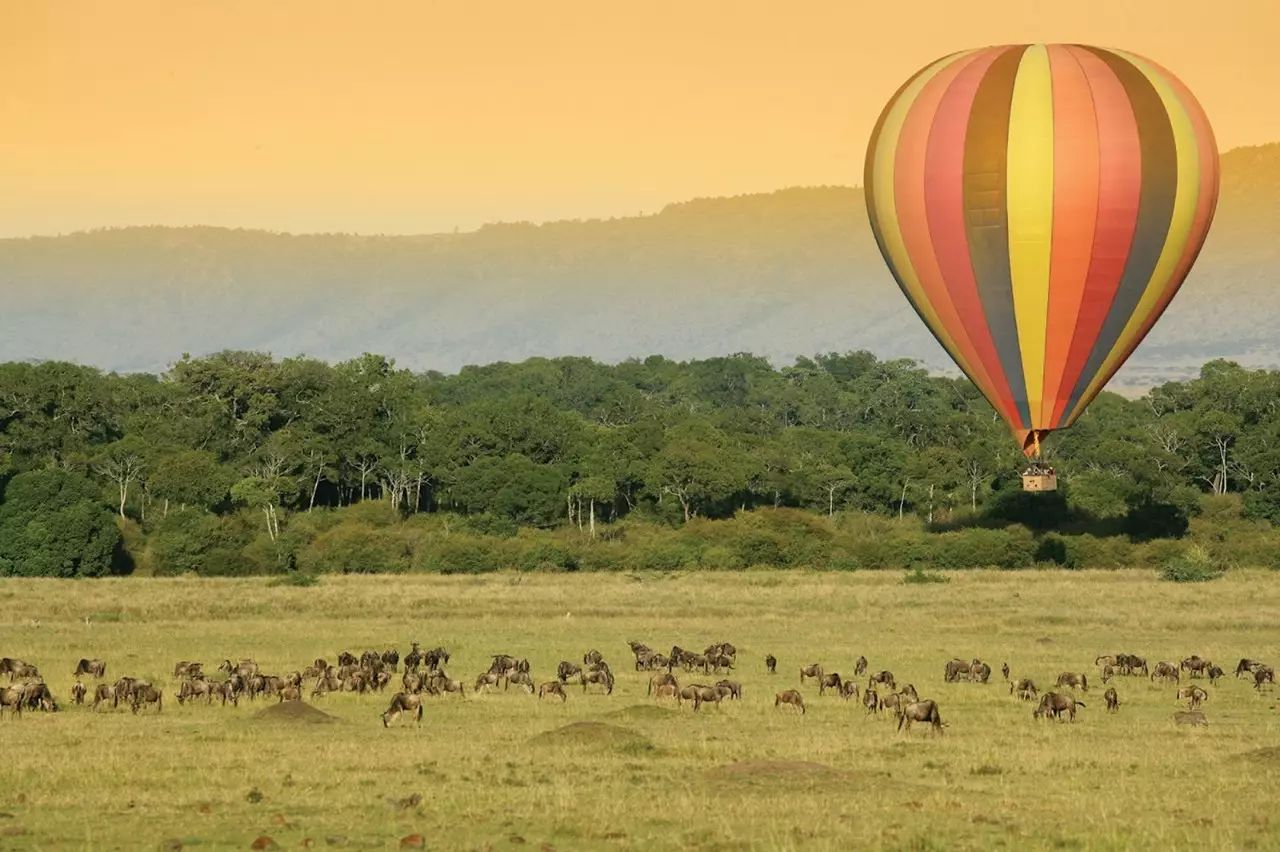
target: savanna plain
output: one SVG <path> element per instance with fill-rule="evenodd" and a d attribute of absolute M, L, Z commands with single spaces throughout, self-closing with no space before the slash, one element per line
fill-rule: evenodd
<path fill-rule="evenodd" d="M 436 849 L 989 849 L 1280 849 L 1280 723 L 1275 694 L 1230 676 L 1239 657 L 1280 660 L 1280 574 L 1239 571 L 1207 584 L 1169 584 L 1144 571 L 954 572 L 944 584 L 906 585 L 900 573 L 746 572 L 737 573 L 597 574 L 502 573 L 478 576 L 332 576 L 310 588 L 276 585 L 265 579 L 6 580 L 0 583 L 0 654 L 38 664 L 62 708 L 58 713 L 3 714 L 4 759 L 0 761 L 0 848 L 246 848 L 263 835 L 282 848 L 395 848 L 410 834 Z M 254 658 L 267 673 L 284 674 L 344 651 L 408 649 L 411 641 L 450 650 L 449 674 L 468 683 L 467 696 L 428 699 L 420 727 L 404 716 L 387 729 L 379 719 L 400 679 L 383 694 L 332 694 L 304 700 L 334 717 L 329 724 L 259 717 L 265 700 L 225 706 L 176 702 L 175 661 Z M 628 639 L 660 649 L 734 642 L 743 698 L 694 710 L 647 697 L 648 673 L 634 672 Z M 945 732 L 896 732 L 892 715 L 870 717 L 859 704 L 799 683 L 798 668 L 814 662 L 848 675 L 860 654 L 939 703 Z M 1094 657 L 1119 652 L 1140 653 L 1152 663 L 1200 654 L 1228 670 L 1204 704 L 1208 727 L 1176 726 L 1176 685 L 1118 676 L 1119 713 L 1105 712 Z M 594 647 L 618 673 L 612 695 L 571 685 L 566 703 L 512 690 L 476 695 L 469 688 L 498 652 L 529 658 L 536 683 L 552 679 L 559 660 L 579 661 Z M 94 710 L 69 702 L 73 667 L 80 656 L 106 659 L 109 681 L 128 673 L 165 689 L 163 711 Z M 1084 671 L 1091 680 L 1075 723 L 1036 720 L 999 675 L 1006 660 L 1014 678 L 1031 676 L 1044 691 L 1065 671 Z M 984 659 L 996 671 L 990 683 L 943 683 L 943 665 L 952 657 Z M 808 713 L 773 706 L 776 691 L 801 688 Z M 777 675 L 765 673 L 768 652 L 779 659 Z M 682 683 L 711 678 L 678 673 Z"/>

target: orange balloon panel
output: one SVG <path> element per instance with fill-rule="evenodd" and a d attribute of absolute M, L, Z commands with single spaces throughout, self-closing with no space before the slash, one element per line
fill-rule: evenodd
<path fill-rule="evenodd" d="M 925 67 L 905 83 L 884 108 L 868 146 L 864 186 L 871 225 L 882 254 L 904 293 L 938 340 L 995 407 L 1029 451 L 1046 432 L 1072 424 L 1153 326 L 1180 286 L 1201 248 L 1215 209 L 1219 184 L 1218 154 L 1210 125 L 1197 101 L 1180 81 L 1154 62 L 1123 51 L 1057 44 L 992 47 L 952 54 Z"/>

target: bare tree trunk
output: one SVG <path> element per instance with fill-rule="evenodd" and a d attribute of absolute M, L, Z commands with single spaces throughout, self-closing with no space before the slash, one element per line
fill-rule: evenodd
<path fill-rule="evenodd" d="M 594 496 L 589 499 L 589 526 L 590 536 L 593 540 L 595 537 L 595 514 L 594 509 L 595 503 Z"/>
<path fill-rule="evenodd" d="M 317 474 L 311 491 L 308 509 L 308 513 L 311 512 L 315 504 L 318 492 L 318 488 L 323 476 L 323 463 L 317 467 Z"/>
<path fill-rule="evenodd" d="M 909 482 L 909 479 L 905 479 L 902 488 L 899 506 L 899 511 L 898 515 L 900 521 L 904 516 L 904 512 L 905 498 Z"/>

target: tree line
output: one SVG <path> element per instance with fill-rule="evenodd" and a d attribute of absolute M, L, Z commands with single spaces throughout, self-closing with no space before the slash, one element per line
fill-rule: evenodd
<path fill-rule="evenodd" d="M 854 514 L 915 521 L 933 531 L 1011 521 L 1036 529 L 1142 538 L 1181 536 L 1208 496 L 1235 495 L 1244 516 L 1268 522 L 1280 521 L 1280 374 L 1213 360 L 1192 380 L 1163 384 L 1137 400 L 1104 393 L 1073 428 L 1052 435 L 1045 449 L 1066 485 L 1058 496 L 1028 500 L 1020 492 L 1021 457 L 1005 426 L 967 380 L 930 375 L 914 361 L 881 361 L 866 352 L 819 355 L 781 368 L 749 353 L 680 363 L 657 356 L 610 365 L 583 358 L 538 359 L 465 368 L 454 375 L 400 369 L 388 358 L 371 354 L 340 363 L 230 351 L 199 358 L 184 356 L 162 375 L 110 373 L 62 362 L 0 364 L 0 574 L 98 574 L 128 569 L 144 551 L 164 570 L 200 570 L 212 547 L 242 571 L 296 568 L 299 545 L 290 535 L 333 523 L 319 518 L 356 510 L 499 537 L 537 530 L 571 531 L 587 540 L 610 537 L 629 523 L 672 528 L 768 509 L 788 509 L 832 519 Z"/>

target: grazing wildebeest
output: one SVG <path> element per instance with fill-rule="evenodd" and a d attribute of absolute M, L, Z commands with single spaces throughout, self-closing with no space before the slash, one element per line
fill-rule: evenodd
<path fill-rule="evenodd" d="M 56 712 L 60 709 L 46 683 L 42 681 L 32 681 L 24 684 L 21 688 L 23 704 L 33 710 L 37 709 L 49 712 Z"/>
<path fill-rule="evenodd" d="M 547 695 L 552 695 L 560 697 L 563 702 L 567 700 L 567 696 L 562 683 L 558 681 L 551 681 L 542 684 L 538 690 L 538 696 L 540 700 Z"/>
<path fill-rule="evenodd" d="M 961 675 L 968 675 L 971 667 L 971 663 L 957 658 L 951 660 L 945 665 L 944 672 L 944 682 L 957 682 L 961 679 Z"/>
<path fill-rule="evenodd" d="M 1008 682 L 1010 679 L 1010 674 L 1011 670 L 1009 665 L 1007 661 L 1002 664 L 1002 671 L 1003 679 Z"/>
<path fill-rule="evenodd" d="M 1055 686 L 1066 686 L 1072 688 L 1079 688 L 1084 691 L 1088 691 L 1086 675 L 1082 673 L 1068 672 L 1063 672 L 1059 676 L 1056 682 Z"/>
<path fill-rule="evenodd" d="M 1202 658 L 1197 655 L 1193 655 L 1180 661 L 1179 669 L 1187 671 L 1192 678 L 1198 678 L 1204 675 L 1208 668 L 1212 665 L 1211 661 Z"/>
<path fill-rule="evenodd" d="M 1190 686 L 1180 688 L 1177 693 L 1177 700 L 1188 700 L 1188 709 L 1193 710 L 1198 709 L 1202 702 L 1208 700 L 1208 694 L 1200 686 L 1188 685 Z"/>
<path fill-rule="evenodd" d="M 1180 671 L 1173 663 L 1166 661 L 1159 661 L 1155 666 L 1149 677 L 1152 682 L 1157 678 L 1164 679 L 1170 679 L 1176 682 L 1180 682 Z"/>
<path fill-rule="evenodd" d="M 1237 678 L 1250 676 L 1255 672 L 1257 668 L 1263 665 L 1260 661 L 1254 660 L 1247 658 L 1241 658 L 1235 670 L 1235 675 Z M 4 671 L 1 667 L 0 671 Z"/>
<path fill-rule="evenodd" d="M 1112 664 L 1104 664 L 1101 671 L 1101 681 L 1105 684 L 1109 682 L 1115 674 L 1115 670 Z"/>
<path fill-rule="evenodd" d="M 970 681 L 974 681 L 985 684 L 988 683 L 991 672 L 991 668 L 988 664 L 976 659 L 970 665 L 969 677 Z"/>
<path fill-rule="evenodd" d="M 154 705 L 157 713 L 162 712 L 162 691 L 148 684 L 138 684 L 133 691 L 131 698 L 131 711 L 136 714 L 146 705 Z"/>
<path fill-rule="evenodd" d="M 909 734 L 912 722 L 922 722 L 930 724 L 934 732 L 942 735 L 944 724 L 941 719 L 936 702 L 929 700 L 913 701 L 900 708 L 898 719 L 898 730 L 903 730 L 905 725 L 905 732 Z"/>
<path fill-rule="evenodd" d="M 896 682 L 893 673 L 887 670 L 883 670 L 872 675 L 869 679 L 869 687 L 874 684 L 880 684 L 886 686 L 891 690 L 896 690 Z"/>
<path fill-rule="evenodd" d="M 1122 673 L 1128 675 L 1140 673 L 1144 675 L 1148 675 L 1148 668 L 1146 659 L 1140 656 L 1131 654 L 1117 654 L 1116 659 Z"/>
<path fill-rule="evenodd" d="M 37 666 L 27 663 L 19 662 L 9 670 L 11 683 L 16 679 L 20 680 L 37 679 L 41 677 L 40 672 Z"/>
<path fill-rule="evenodd" d="M 775 656 L 771 654 L 767 654 L 765 657 L 765 663 L 767 672 L 772 675 L 776 673 L 777 660 Z"/>
<path fill-rule="evenodd" d="M 867 659 L 864 655 L 860 655 L 855 662 L 854 672 L 855 676 L 860 676 L 865 673 L 868 665 Z"/>
<path fill-rule="evenodd" d="M 531 695 L 535 690 L 535 686 L 530 674 L 527 672 L 518 671 L 508 678 L 504 686 L 504 690 L 508 689 L 511 684 L 526 688 Z"/>
<path fill-rule="evenodd" d="M 1275 684 L 1275 676 L 1273 668 L 1267 665 L 1259 665 L 1254 671 L 1254 677 L 1255 681 L 1254 688 L 1260 692 L 1264 683 Z"/>
<path fill-rule="evenodd" d="M 726 697 L 736 700 L 742 699 L 742 686 L 739 682 L 726 679 L 722 679 L 715 684 L 716 688 L 728 691 Z"/>
<path fill-rule="evenodd" d="M 659 673 L 652 676 L 649 681 L 648 690 L 648 694 L 652 695 L 658 687 L 668 685 L 679 686 L 676 677 L 670 673 Z"/>
<path fill-rule="evenodd" d="M 123 676 L 117 680 L 113 686 L 113 690 L 112 699 L 114 708 L 122 700 L 126 702 L 131 701 L 134 690 L 140 686 L 148 686 L 150 685 L 138 681 L 134 678 L 127 676 Z"/>
<path fill-rule="evenodd" d="M 105 676 L 106 670 L 106 662 L 100 659 L 91 659 L 83 658 L 79 660 L 72 676 L 78 678 L 82 675 L 89 675 L 96 678 L 101 678 Z"/>
<path fill-rule="evenodd" d="M 815 678 L 820 681 L 823 676 L 823 670 L 821 664 L 816 663 L 800 668 L 800 682 L 802 686 L 807 678 Z"/>
<path fill-rule="evenodd" d="M 1207 674 L 1211 685 L 1216 685 L 1218 679 L 1224 676 L 1225 674 L 1224 670 L 1215 664 L 1208 667 Z"/>
<path fill-rule="evenodd" d="M 1034 701 L 1038 694 L 1038 690 L 1032 679 L 1028 678 L 1021 678 L 1015 683 L 1011 683 L 1010 688 L 1010 695 L 1016 694 L 1019 699 L 1025 701 Z"/>
<path fill-rule="evenodd" d="M 797 708 L 804 715 L 806 710 L 803 698 L 797 690 L 789 689 L 775 695 L 775 708 L 786 705 Z"/>
<path fill-rule="evenodd" d="M 584 693 L 587 691 L 588 685 L 593 684 L 604 686 L 608 695 L 612 693 L 614 686 L 614 679 L 611 673 L 606 670 L 600 670 L 584 673 L 581 678 L 581 683 Z"/>
<path fill-rule="evenodd" d="M 1044 694 L 1039 705 L 1033 713 L 1034 718 L 1050 716 L 1060 720 L 1063 713 L 1067 713 L 1070 721 L 1074 722 L 1077 707 L 1082 708 L 1086 706 L 1083 702 L 1075 699 L 1069 695 L 1053 692 L 1049 692 Z"/>
<path fill-rule="evenodd" d="M 110 701 L 114 708 L 117 704 L 115 687 L 106 683 L 97 685 L 95 690 L 93 703 L 91 709 L 97 710 L 99 706 L 105 702 Z"/>
<path fill-rule="evenodd" d="M 857 683 L 852 680 L 844 681 L 840 694 L 845 699 L 857 699 L 859 692 L 859 688 Z"/>
<path fill-rule="evenodd" d="M 87 690 L 86 686 L 78 679 L 71 689 L 72 699 L 75 704 L 83 706 Z"/>
<path fill-rule="evenodd" d="M 820 696 L 825 694 L 825 690 L 829 688 L 836 690 L 838 694 L 841 689 L 843 682 L 839 672 L 832 672 L 821 676 L 819 680 L 819 692 Z"/>
<path fill-rule="evenodd" d="M 423 709 L 421 696 L 416 694 L 409 694 L 401 692 L 394 695 L 387 710 L 382 713 L 381 717 L 384 727 L 389 727 L 390 723 L 396 720 L 402 712 L 407 712 L 412 715 L 416 724 L 421 724 Z"/>
<path fill-rule="evenodd" d="M 1120 704 L 1117 691 L 1114 687 L 1110 687 L 1105 692 L 1103 697 L 1106 704 L 1106 708 L 1108 712 L 1117 712 Z"/>

